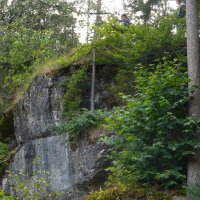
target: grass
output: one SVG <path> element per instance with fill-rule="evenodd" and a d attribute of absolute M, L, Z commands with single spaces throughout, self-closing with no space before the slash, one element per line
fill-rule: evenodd
<path fill-rule="evenodd" d="M 31 72 L 24 81 L 22 85 L 19 89 L 16 90 L 15 97 L 13 101 L 10 106 L 7 106 L 7 110 L 8 110 L 12 109 L 14 105 L 22 99 L 23 99 L 24 95 L 29 88 L 32 82 L 32 80 L 38 76 L 48 75 L 52 75 L 59 71 L 60 69 L 64 68 L 68 68 L 73 65 L 77 64 L 81 64 L 80 65 L 85 62 L 87 62 L 87 57 L 91 51 L 91 46 L 87 45 L 83 45 L 85 46 L 78 47 L 72 50 L 71 51 L 68 55 L 58 57 L 58 58 L 50 60 L 44 63 L 33 66 L 35 68 L 32 74 Z"/>

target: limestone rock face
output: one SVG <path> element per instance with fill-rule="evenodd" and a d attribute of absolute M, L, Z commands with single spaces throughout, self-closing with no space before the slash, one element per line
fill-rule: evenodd
<path fill-rule="evenodd" d="M 19 144 L 22 144 L 34 139 L 39 138 L 47 137 L 48 136 L 55 135 L 56 133 L 49 130 L 51 126 L 55 124 L 59 124 L 60 117 L 60 113 L 61 99 L 64 93 L 64 85 L 69 77 L 65 74 L 60 73 L 54 76 L 44 77 L 44 76 L 36 78 L 33 82 L 29 90 L 25 95 L 24 100 L 16 104 L 16 109 L 14 113 L 14 117 L 15 131 L 16 139 Z"/>
<path fill-rule="evenodd" d="M 48 172 L 48 186 L 47 190 L 50 192 L 64 191 L 64 196 L 60 199 L 75 200 L 82 200 L 84 195 L 90 191 L 98 188 L 100 184 L 104 183 L 106 176 L 105 167 L 109 165 L 109 162 L 107 156 L 109 148 L 100 140 L 92 142 L 86 137 L 79 140 L 75 147 L 73 147 L 67 135 L 51 129 L 51 125 L 58 125 L 61 121 L 61 99 L 64 93 L 64 86 L 69 78 L 67 72 L 63 70 L 55 75 L 37 77 L 33 82 L 29 90 L 25 95 L 24 99 L 17 103 L 14 113 L 14 125 L 16 138 L 19 148 L 9 166 L 9 170 L 17 174 L 20 170 L 24 170 L 32 181 L 38 178 L 37 171 L 43 171 Z M 2 182 L 3 187 L 6 191 L 10 192 L 11 184 L 9 178 L 5 177 Z M 35 165 L 33 162 L 38 156 L 38 160 Z"/>

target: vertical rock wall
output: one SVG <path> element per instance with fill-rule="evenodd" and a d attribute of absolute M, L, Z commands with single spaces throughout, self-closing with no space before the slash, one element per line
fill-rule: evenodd
<path fill-rule="evenodd" d="M 72 148 L 67 134 L 63 134 L 51 129 L 51 125 L 58 125 L 61 121 L 61 99 L 64 93 L 64 86 L 69 79 L 69 75 L 66 71 L 62 70 L 55 75 L 37 77 L 33 82 L 29 90 L 25 95 L 24 99 L 17 104 L 14 113 L 14 123 L 16 139 L 19 146 L 19 149 L 15 155 L 8 169 L 16 174 L 21 170 L 24 170 L 28 175 L 32 182 L 38 178 L 37 172 L 42 171 L 48 172 L 49 174 L 47 178 L 49 185 L 47 189 L 50 192 L 55 192 L 64 191 L 64 196 L 60 199 L 75 200 L 81 200 L 85 194 L 96 188 L 105 181 L 106 175 L 105 168 L 109 163 L 107 157 L 108 147 L 103 142 L 99 140 L 91 144 L 88 138 L 83 138 L 77 143 L 76 148 Z M 8 191 L 10 191 L 11 183 L 8 178 L 5 177 L 2 182 L 3 188 Z M 35 165 L 33 162 L 38 156 L 38 160 Z"/>

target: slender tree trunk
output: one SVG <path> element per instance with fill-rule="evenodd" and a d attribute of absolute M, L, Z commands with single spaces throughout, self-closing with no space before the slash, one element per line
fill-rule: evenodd
<path fill-rule="evenodd" d="M 92 72 L 92 80 L 91 95 L 91 111 L 94 111 L 95 109 L 95 89 L 96 73 L 96 49 L 94 45 L 93 50 L 93 57 Z"/>
<path fill-rule="evenodd" d="M 92 80 L 91 95 L 91 111 L 94 111 L 95 109 L 95 90 L 96 74 L 96 49 L 94 45 L 93 50 L 93 60 L 92 75 Z M 101 20 L 101 7 L 102 3 L 101 0 L 97 0 L 97 10 L 96 21 L 96 25 L 100 25 L 99 24 Z M 94 40 L 96 40 L 96 34 L 94 31 Z"/>
<path fill-rule="evenodd" d="M 164 7 L 163 16 L 166 16 L 168 8 L 168 4 L 167 0 L 164 0 Z"/>
<path fill-rule="evenodd" d="M 186 18 L 187 34 L 186 32 L 187 38 L 187 49 L 188 71 L 188 75 L 191 80 L 189 87 L 193 85 L 197 86 L 197 88 L 193 94 L 190 94 L 191 98 L 189 106 L 189 115 L 197 119 L 200 119 L 200 70 L 199 49 L 199 45 L 198 24 L 198 0 L 186 0 Z M 200 150 L 197 150 L 195 156 L 189 161 L 188 168 L 188 185 L 191 184 L 196 184 L 196 183 L 200 184 Z M 197 139 L 200 139 L 200 132 L 199 130 L 196 134 Z"/>
<path fill-rule="evenodd" d="M 96 25 L 100 25 L 99 24 L 101 21 L 101 13 L 102 1 L 101 0 L 97 0 L 97 10 L 96 21 Z"/>
<path fill-rule="evenodd" d="M 90 7 L 91 1 L 89 0 L 87 0 L 87 32 L 86 39 L 86 43 L 89 43 L 89 37 L 90 23 Z"/>

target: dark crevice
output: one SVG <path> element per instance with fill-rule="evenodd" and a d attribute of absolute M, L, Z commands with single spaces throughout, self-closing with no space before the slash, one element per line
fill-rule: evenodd
<path fill-rule="evenodd" d="M 5 113 L 1 123 L 0 124 L 0 140 L 5 143 L 11 143 L 11 142 L 16 140 L 15 136 L 14 125 L 14 120 L 13 111 L 8 111 L 10 112 Z"/>

